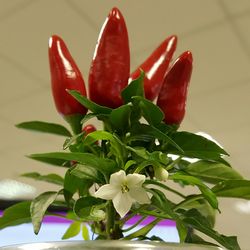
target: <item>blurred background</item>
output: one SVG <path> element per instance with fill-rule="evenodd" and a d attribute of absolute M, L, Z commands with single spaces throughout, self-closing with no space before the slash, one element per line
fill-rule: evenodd
<path fill-rule="evenodd" d="M 177 0 L 173 1 L 165 0 L 129 0 L 123 1 L 107 0 L 103 1 L 93 0 L 0 0 L 0 77 L 1 81 L 0 102 L 0 199 L 19 199 L 32 197 L 49 188 L 57 190 L 56 186 L 31 181 L 19 176 L 24 172 L 36 171 L 42 173 L 56 172 L 63 174 L 62 169 L 31 161 L 23 155 L 33 153 L 55 151 L 61 149 L 64 138 L 18 130 L 14 125 L 22 121 L 39 120 L 66 124 L 56 112 L 51 94 L 49 68 L 47 55 L 48 39 L 53 34 L 57 34 L 63 38 L 80 68 L 87 84 L 89 68 L 100 29 L 107 15 L 112 7 L 117 6 L 125 16 L 130 39 L 131 61 L 131 71 L 137 67 L 168 35 L 176 34 L 179 39 L 175 58 L 185 50 L 191 50 L 194 58 L 194 69 L 189 91 L 186 116 L 180 129 L 195 132 L 206 132 L 215 138 L 230 154 L 230 163 L 246 178 L 250 179 L 250 108 L 250 0 L 237 1 L 233 0 Z M 250 202 L 241 200 L 230 201 L 222 198 L 220 206 L 223 213 L 218 216 L 216 228 L 227 235 L 238 235 L 240 243 L 245 250 L 249 249 Z"/>

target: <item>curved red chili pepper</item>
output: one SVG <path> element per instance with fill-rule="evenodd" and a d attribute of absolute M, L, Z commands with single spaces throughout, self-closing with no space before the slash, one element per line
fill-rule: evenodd
<path fill-rule="evenodd" d="M 170 36 L 162 42 L 144 62 L 131 74 L 130 79 L 131 80 L 138 78 L 140 74 L 140 68 L 145 72 L 144 85 L 144 90 L 146 98 L 153 101 L 158 95 L 165 76 L 167 72 L 169 64 L 175 51 L 177 43 L 177 36 Z"/>
<path fill-rule="evenodd" d="M 186 100 L 187 94 L 187 90 L 191 76 L 192 70 L 192 54 L 190 51 L 186 51 L 176 60 L 171 68 L 167 74 L 162 85 L 157 102 L 157 105 L 161 108 L 165 115 L 164 121 L 168 124 L 175 124 L 179 125 L 182 121 L 184 117 L 185 113 Z"/>
<path fill-rule="evenodd" d="M 86 92 L 85 85 L 83 78 L 80 71 L 62 39 L 58 35 L 53 35 L 49 40 L 49 57 L 51 77 L 51 83 L 54 100 L 57 110 L 61 115 L 66 116 L 70 115 L 81 114 L 85 115 L 87 111 L 85 107 L 84 107 L 79 103 L 68 93 L 67 93 L 66 89 L 79 91 L 82 95 L 86 96 Z"/>
<path fill-rule="evenodd" d="M 116 108 L 122 105 L 121 93 L 122 89 L 126 87 L 128 82 L 130 67 L 130 57 L 128 35 L 126 25 L 123 17 L 121 13 L 117 8 L 113 8 L 109 14 L 101 30 L 94 54 L 89 75 L 89 95 L 91 100 L 101 105 L 113 108 Z"/>

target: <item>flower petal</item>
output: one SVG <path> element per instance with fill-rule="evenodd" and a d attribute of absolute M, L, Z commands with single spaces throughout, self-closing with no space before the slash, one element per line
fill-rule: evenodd
<path fill-rule="evenodd" d="M 127 183 L 129 188 L 136 187 L 141 187 L 141 186 L 144 182 L 146 178 L 145 175 L 140 175 L 142 174 L 133 173 L 135 174 L 128 174 L 127 177 Z"/>
<path fill-rule="evenodd" d="M 141 204 L 147 204 L 151 203 L 151 202 L 146 191 L 143 188 L 139 187 L 137 188 L 131 188 L 128 193 L 131 197 L 132 198 L 136 201 Z"/>
<path fill-rule="evenodd" d="M 94 193 L 95 197 L 101 198 L 106 200 L 110 200 L 114 198 L 120 191 L 121 190 L 117 188 L 117 187 L 110 184 L 106 184 L 102 186 Z"/>
<path fill-rule="evenodd" d="M 126 175 L 125 171 L 121 170 L 111 175 L 110 180 L 110 184 L 116 186 L 120 186 L 120 188 L 126 179 Z"/>
<path fill-rule="evenodd" d="M 132 205 L 133 201 L 129 195 L 130 194 L 126 193 L 119 192 L 113 199 L 113 204 L 115 209 L 120 216 L 123 217 L 128 213 Z"/>

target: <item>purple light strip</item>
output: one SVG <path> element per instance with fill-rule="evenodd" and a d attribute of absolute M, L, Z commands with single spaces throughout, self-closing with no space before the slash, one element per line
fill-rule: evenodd
<path fill-rule="evenodd" d="M 72 220 L 61 217 L 53 216 L 48 216 L 48 215 L 44 217 L 43 222 L 44 223 L 51 223 L 64 224 L 68 224 L 72 223 Z"/>
<path fill-rule="evenodd" d="M 156 225 L 161 226 L 170 226 L 175 227 L 176 225 L 176 223 L 174 221 L 170 220 L 163 220 L 161 221 Z M 141 220 L 141 216 L 137 215 L 128 220 L 126 224 L 130 225 L 135 224 L 140 218 Z M 149 216 L 138 225 L 146 225 L 152 222 L 155 218 L 156 217 L 150 216 Z"/>
<path fill-rule="evenodd" d="M 72 220 L 60 217 L 54 216 L 45 216 L 45 218 L 43 220 L 44 223 L 50 223 L 65 224 L 69 224 L 73 221 Z M 174 221 L 170 220 L 163 220 L 157 224 L 158 226 L 175 227 L 176 227 L 176 223 Z M 142 216 L 137 215 L 128 220 L 126 224 L 128 225 L 132 225 L 136 223 L 141 217 Z M 146 225 L 148 224 L 154 220 L 154 218 L 153 216 L 149 216 L 138 225 Z M 1 210 L 0 213 L 0 217 L 1 217 L 3 213 Z M 64 213 L 57 213 L 60 215 L 64 215 Z"/>
<path fill-rule="evenodd" d="M 42 221 L 45 223 L 64 223 L 69 224 L 73 221 L 72 220 L 64 218 L 53 216 L 45 216 L 44 220 Z M 158 223 L 158 226 L 162 226 L 175 227 L 176 225 L 176 223 L 174 221 L 170 220 L 163 220 Z M 141 216 L 137 215 L 139 216 L 135 216 L 128 220 L 126 224 L 128 225 L 132 225 L 136 223 L 141 217 Z M 154 217 L 153 216 L 149 216 L 138 225 L 146 225 L 153 221 L 154 219 Z"/>

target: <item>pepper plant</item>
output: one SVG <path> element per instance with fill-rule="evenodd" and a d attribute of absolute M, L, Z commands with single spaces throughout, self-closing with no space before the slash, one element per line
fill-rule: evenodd
<path fill-rule="evenodd" d="M 64 136 L 63 152 L 38 153 L 29 155 L 30 159 L 65 168 L 65 175 L 61 176 L 54 174 L 42 175 L 36 172 L 27 173 L 23 176 L 60 185 L 58 192 L 49 191 L 41 194 L 32 201 L 24 201 L 6 209 L 0 220 L 0 229 L 22 223 L 32 222 L 35 234 L 39 233 L 44 216 L 51 214 L 49 207 L 53 205 L 60 205 L 68 211 L 65 215 L 52 214 L 70 219 L 72 223 L 63 238 L 69 238 L 80 232 L 80 225 L 83 224 L 84 237 L 88 238 L 86 232 L 88 224 L 96 239 L 143 240 L 154 240 L 161 241 L 161 235 L 148 236 L 148 232 L 162 220 L 169 219 L 175 221 L 181 242 L 215 245 L 219 245 L 232 250 L 238 250 L 240 247 L 235 236 L 225 236 L 214 229 L 216 211 L 220 212 L 218 198 L 225 197 L 250 199 L 250 181 L 243 178 L 230 164 L 226 159 L 228 153 L 216 143 L 200 135 L 180 130 L 180 123 L 184 117 L 187 92 L 192 70 L 192 54 L 188 51 L 183 53 L 168 70 L 168 65 L 176 46 L 176 36 L 168 37 L 143 64 L 140 73 L 129 74 L 129 55 L 127 34 L 124 19 L 117 8 L 113 8 L 105 23 L 98 41 L 90 72 L 90 100 L 86 95 L 83 78 L 63 40 L 57 36 L 52 36 L 49 43 L 49 54 L 53 96 L 58 111 L 69 124 L 72 130 L 61 125 L 47 122 L 34 121 L 21 123 L 16 127 Z M 103 125 L 103 129 L 96 130 L 88 121 L 95 117 Z M 154 217 L 153 221 L 135 231 L 137 225 L 149 216 Z M 130 227 L 125 224 L 135 215 L 140 215 L 140 220 Z M 184 190 L 189 186 L 196 187 L 197 191 L 192 193 Z M 211 238 L 212 242 L 202 239 L 199 232 Z M 122 53 L 116 49 L 123 44 Z M 150 101 L 158 96 L 156 104 Z"/>

